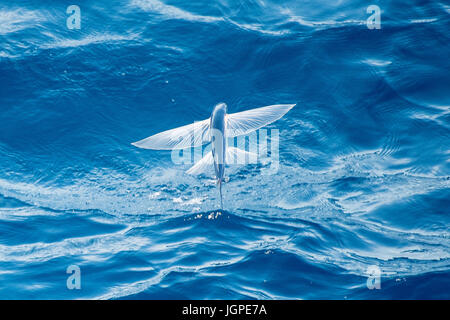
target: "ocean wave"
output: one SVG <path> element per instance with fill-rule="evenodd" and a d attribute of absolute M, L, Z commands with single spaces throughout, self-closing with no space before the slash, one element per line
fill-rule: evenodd
<path fill-rule="evenodd" d="M 381 30 L 368 30 L 366 5 L 360 1 L 273 2 L 225 0 L 208 4 L 162 0 L 124 0 L 117 3 L 81 3 L 81 30 L 67 30 L 65 7 L 33 4 L 3 5 L 0 11 L 0 106 L 0 161 L 0 298 L 199 299 L 368 299 L 448 298 L 449 248 L 450 133 L 448 93 L 448 6 L 438 2 L 382 5 Z M 192 177 L 185 172 L 192 164 L 173 164 L 170 151 L 142 150 L 129 144 L 148 135 L 207 118 L 216 102 L 225 100 L 231 113 L 278 103 L 298 103 L 286 116 L 266 128 L 280 130 L 278 155 L 264 154 L 258 164 L 226 168 L 227 179 L 223 186 L 224 210 L 219 210 L 220 200 L 216 186 L 209 176 Z M 66 269 L 70 264 L 81 267 L 83 291 L 66 290 Z M 382 290 L 367 290 L 367 270 L 372 265 L 382 269 Z"/>
<path fill-rule="evenodd" d="M 42 12 L 33 10 L 28 10 L 20 8 L 7 10 L 8 9 L 0 9 L 0 35 L 4 36 L 13 33 L 29 28 L 35 27 L 36 25 L 45 21 L 45 16 Z"/>
<path fill-rule="evenodd" d="M 113 43 L 125 41 L 130 41 L 137 40 L 140 36 L 137 34 L 122 35 L 106 34 L 92 34 L 94 35 L 89 35 L 81 39 L 55 39 L 53 42 L 45 44 L 40 48 L 45 49 L 50 49 L 71 48 L 80 47 L 90 45 L 102 44 L 109 43 Z"/>
<path fill-rule="evenodd" d="M 190 21 L 212 23 L 210 22 L 214 22 L 223 21 L 222 17 L 205 16 L 192 13 L 171 5 L 165 4 L 164 2 L 157 0 L 130 0 L 130 6 L 139 8 L 146 11 L 155 13 L 159 14 L 166 19 L 178 19 Z"/>

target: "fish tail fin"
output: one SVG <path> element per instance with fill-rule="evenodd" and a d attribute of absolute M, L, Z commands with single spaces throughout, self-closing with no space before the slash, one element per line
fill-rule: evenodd
<path fill-rule="evenodd" d="M 222 179 L 219 178 L 217 181 L 217 184 L 219 188 L 220 200 L 221 206 L 221 210 L 223 210 L 223 203 L 222 188 L 222 181 L 223 183 Z"/>

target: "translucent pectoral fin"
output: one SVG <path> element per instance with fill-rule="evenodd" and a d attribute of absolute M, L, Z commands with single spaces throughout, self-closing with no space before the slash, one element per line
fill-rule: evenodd
<path fill-rule="evenodd" d="M 241 112 L 226 115 L 227 129 L 227 137 L 233 137 L 243 135 L 249 133 L 265 126 L 279 119 L 291 109 L 296 105 L 294 104 L 285 104 L 281 105 L 275 105 L 263 107 Z"/>
<path fill-rule="evenodd" d="M 210 120 L 208 119 L 177 128 L 169 130 L 156 134 L 132 144 L 137 147 L 147 149 L 162 150 L 181 149 L 200 146 L 209 142 L 210 141 L 209 124 Z"/>
<path fill-rule="evenodd" d="M 197 175 L 204 173 L 212 173 L 214 169 L 214 164 L 213 159 L 212 152 L 208 152 L 203 158 L 196 163 L 188 170 L 187 171 L 188 174 Z"/>

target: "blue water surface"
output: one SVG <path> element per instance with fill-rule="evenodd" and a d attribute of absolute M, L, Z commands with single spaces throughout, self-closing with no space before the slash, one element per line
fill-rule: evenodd
<path fill-rule="evenodd" d="M 383 299 L 450 298 L 450 5 L 444 0 L 381 1 L 225 0 L 11 1 L 0 3 L 0 299 L 243 299 Z M 184 173 L 189 166 L 173 164 L 170 152 L 138 149 L 129 144 L 152 134 L 208 118 L 213 106 L 224 100 L 230 113 L 280 103 L 297 103 L 287 115 L 267 128 L 279 130 L 279 167 L 276 174 L 267 174 L 268 163 L 244 166 L 227 172 L 229 180 L 224 186 L 224 210 L 219 211 L 218 191 L 209 177 L 197 178 Z M 68 29 L 66 8 L 73 3 L 81 8 L 81 29 Z M 81 269 L 81 289 L 68 290 L 66 269 L 73 264 Z M 366 24 L 369 3 L 381 8 L 381 29 L 369 29 Z M 375 266 L 381 271 L 381 289 L 367 289 L 368 268 Z"/>

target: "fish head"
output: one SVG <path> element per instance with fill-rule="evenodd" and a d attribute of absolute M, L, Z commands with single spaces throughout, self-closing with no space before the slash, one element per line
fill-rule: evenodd
<path fill-rule="evenodd" d="M 221 102 L 221 103 L 216 104 L 213 110 L 213 114 L 216 114 L 221 113 L 226 114 L 227 112 L 227 107 L 226 103 Z"/>

